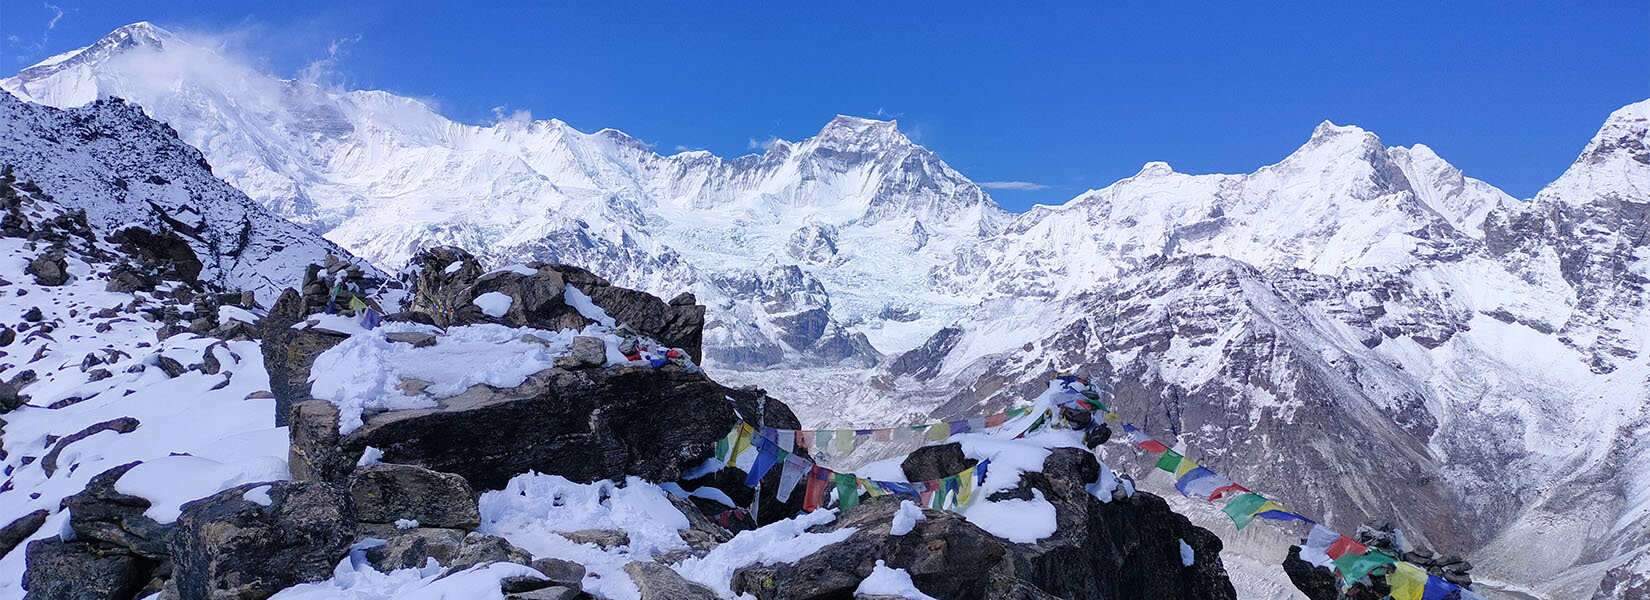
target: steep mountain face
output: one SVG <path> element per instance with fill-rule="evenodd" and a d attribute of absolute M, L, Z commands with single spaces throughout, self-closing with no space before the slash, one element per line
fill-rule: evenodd
<path fill-rule="evenodd" d="M 665 298 L 690 290 L 710 309 L 704 336 L 709 366 L 730 380 L 761 383 L 813 423 L 887 423 L 912 414 L 958 415 L 1034 395 L 1052 371 L 1084 367 L 1115 384 L 1119 410 L 1166 439 L 1178 439 L 1201 461 L 1344 529 L 1368 519 L 1393 519 L 1439 551 L 1472 553 L 1481 575 L 1518 597 L 1604 597 L 1644 579 L 1650 520 L 1650 401 L 1650 253 L 1650 101 L 1614 113 L 1570 169 L 1532 201 L 1520 202 L 1453 167 L 1426 146 L 1387 147 L 1372 132 L 1325 122 L 1290 156 L 1248 174 L 1183 175 L 1162 162 L 1064 204 L 1005 216 L 981 189 L 887 122 L 839 116 L 806 141 L 775 141 L 761 154 L 726 159 L 700 151 L 664 156 L 615 129 L 584 133 L 556 120 L 473 126 L 453 123 L 416 101 L 381 92 L 344 91 L 275 78 L 145 23 L 2 80 L 0 86 L 30 101 L 70 107 L 114 95 L 131 99 L 203 152 L 218 174 L 263 206 L 383 266 L 397 266 L 422 247 L 447 243 L 477 249 L 493 265 L 536 259 L 576 264 Z M 1276 577 L 1277 556 L 1251 556 Z M 1239 555 L 1254 546 L 1230 538 Z"/>
<path fill-rule="evenodd" d="M 218 173 L 269 209 L 326 236 L 381 267 L 396 268 L 420 248 L 443 244 L 485 249 L 494 264 L 544 259 L 586 266 L 620 283 L 668 297 L 691 290 L 710 304 L 743 301 L 718 283 L 761 280 L 776 268 L 803 267 L 831 296 L 821 312 L 771 314 L 759 303 L 738 308 L 786 329 L 733 336 L 736 347 L 712 346 L 711 361 L 723 366 L 761 368 L 777 362 L 871 364 L 881 359 L 871 343 L 858 343 L 844 354 L 845 327 L 867 335 L 878 349 L 904 350 L 951 318 L 969 299 L 946 295 L 927 276 L 961 245 L 995 232 L 1006 218 L 984 191 L 899 132 L 895 123 L 838 116 L 813 137 L 799 142 L 774 141 L 763 154 L 724 159 L 702 151 L 663 156 L 615 129 L 585 134 L 560 121 L 504 122 L 483 128 L 450 122 L 419 102 L 379 92 L 345 92 L 271 77 L 147 23 L 124 27 L 83 51 L 23 71 L 0 86 L 32 101 L 67 107 L 110 95 L 127 98 L 176 128 L 211 160 Z M 904 322 L 878 317 L 888 306 L 923 308 Z"/>
<path fill-rule="evenodd" d="M 910 391 L 904 401 L 934 405 L 931 389 L 957 390 L 935 412 L 955 415 L 1006 402 L 1054 370 L 1088 367 L 1115 383 L 1120 411 L 1240 481 L 1252 482 L 1344 528 L 1372 519 L 1394 519 L 1429 544 L 1452 551 L 1474 550 L 1487 578 L 1536 597 L 1590 597 L 1605 582 L 1631 579 L 1631 561 L 1649 545 L 1650 478 L 1643 476 L 1650 411 L 1650 321 L 1646 289 L 1650 160 L 1645 149 L 1650 101 L 1618 110 L 1564 176 L 1528 203 L 1491 198 L 1482 222 L 1451 222 L 1481 211 L 1484 204 L 1434 192 L 1474 187 L 1439 185 L 1436 168 L 1398 170 L 1405 175 L 1359 197 L 1400 215 L 1348 246 L 1345 226 L 1326 239 L 1287 229 L 1259 236 L 1228 233 L 1245 222 L 1224 220 L 1200 241 L 1122 266 L 1086 264 L 1099 282 L 1086 292 L 990 303 L 884 369 L 878 387 Z M 1145 201 L 1168 239 L 1211 209 L 1238 215 L 1244 194 L 1227 195 L 1255 176 L 1174 176 L 1159 169 L 1073 202 L 1148 199 L 1198 207 L 1162 218 L 1162 203 Z M 1082 257 L 1134 250 L 1113 235 L 1136 241 L 1140 214 L 1094 213 L 1069 207 L 1027 215 L 1007 231 L 1090 231 Z M 1291 208 L 1306 215 L 1348 210 L 1331 187 L 1328 194 L 1303 196 Z M 1292 239 L 1275 255 L 1242 260 L 1247 239 Z M 1162 197 L 1121 191 L 1153 178 L 1178 179 Z M 1042 270 L 1050 281 L 1082 271 Z M 1120 235 L 1090 223 L 1123 223 Z M 1199 205 L 1190 199 L 1201 184 L 1207 195 Z M 1394 148 L 1383 156 L 1417 156 Z"/>
<path fill-rule="evenodd" d="M 8 165 L 69 208 L 84 210 L 90 223 L 101 236 L 150 237 L 174 235 L 187 243 L 202 264 L 200 276 L 228 288 L 249 290 L 270 301 L 284 279 L 301 275 L 302 266 L 331 254 L 348 254 L 319 236 L 268 212 L 216 176 L 199 152 L 182 142 L 171 128 L 147 117 L 136 107 L 117 99 L 102 100 L 68 111 L 25 102 L 0 91 L 0 164 Z"/>

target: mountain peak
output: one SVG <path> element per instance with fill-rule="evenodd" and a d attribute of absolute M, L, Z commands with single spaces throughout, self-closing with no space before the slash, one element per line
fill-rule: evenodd
<path fill-rule="evenodd" d="M 1324 120 L 1315 128 L 1309 140 L 1322 140 L 1345 136 L 1370 135 L 1369 132 L 1355 125 L 1338 125 L 1328 120 Z"/>
<path fill-rule="evenodd" d="M 1169 163 L 1161 161 L 1150 161 L 1143 165 L 1135 177 L 1158 176 L 1174 174 L 1175 172 Z"/>
<path fill-rule="evenodd" d="M 890 143 L 911 143 L 898 129 L 897 122 L 892 120 L 880 120 L 844 115 L 837 115 L 821 129 L 818 139 L 831 145 L 848 145 L 857 146 L 867 144 Z"/>

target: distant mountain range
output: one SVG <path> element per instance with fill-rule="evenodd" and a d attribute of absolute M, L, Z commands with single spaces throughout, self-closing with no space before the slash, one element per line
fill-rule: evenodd
<path fill-rule="evenodd" d="M 105 140 L 66 138 L 77 118 L 148 139 L 157 135 L 132 105 L 107 101 L 66 114 L 0 98 L 0 132 L 30 148 L 89 146 L 99 163 L 65 163 L 68 150 L 0 150 L 0 159 L 67 185 L 82 172 L 128 184 L 84 197 L 95 218 L 126 219 L 129 205 L 220 232 L 244 230 L 283 241 L 208 245 L 260 249 L 258 256 L 322 253 L 330 241 L 384 268 L 398 267 L 421 247 L 455 243 L 498 265 L 537 259 L 569 262 L 665 297 L 689 290 L 711 308 L 705 346 L 710 368 L 787 397 L 809 423 L 884 423 L 915 414 L 964 415 L 1026 397 L 1053 371 L 1080 367 L 1113 382 L 1120 411 L 1164 439 L 1178 439 L 1198 460 L 1346 530 L 1368 519 L 1392 519 L 1441 552 L 1471 553 L 1479 576 L 1513 597 L 1586 598 L 1606 582 L 1650 576 L 1650 124 L 1650 100 L 1617 110 L 1563 176 L 1527 201 L 1461 173 L 1426 146 L 1387 147 L 1370 131 L 1325 122 L 1291 155 L 1247 175 L 1188 175 L 1162 163 L 1058 206 L 1007 214 L 986 192 L 886 121 L 837 116 L 813 137 L 729 160 L 701 151 L 662 155 L 616 129 L 584 134 L 556 120 L 475 126 L 452 122 L 418 101 L 382 92 L 337 90 L 270 76 L 150 24 L 138 23 L 0 81 L 0 88 L 30 102 L 66 108 L 120 96 L 169 126 L 212 165 L 189 185 L 134 190 L 128 173 L 157 172 L 170 183 L 190 150 L 160 141 L 111 157 Z M 229 261 L 225 276 L 250 287 L 298 278 Z"/>

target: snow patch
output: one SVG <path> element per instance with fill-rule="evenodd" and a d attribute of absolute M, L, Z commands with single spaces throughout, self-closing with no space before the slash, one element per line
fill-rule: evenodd
<path fill-rule="evenodd" d="M 513 303 L 513 298 L 501 292 L 494 291 L 482 294 L 473 299 L 472 303 L 481 308 L 484 314 L 494 318 L 501 318 L 507 313 Z"/>
<path fill-rule="evenodd" d="M 862 581 L 855 591 L 855 596 L 884 596 L 901 598 L 907 600 L 938 600 L 922 592 L 916 587 L 909 573 L 903 569 L 887 567 L 884 561 L 879 559 L 870 575 Z"/>

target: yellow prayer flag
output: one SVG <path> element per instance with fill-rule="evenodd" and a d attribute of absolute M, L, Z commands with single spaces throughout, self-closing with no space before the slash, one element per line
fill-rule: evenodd
<path fill-rule="evenodd" d="M 836 430 L 834 436 L 835 454 L 845 456 L 853 452 L 857 445 L 857 436 L 855 430 L 847 429 L 849 430 Z"/>
<path fill-rule="evenodd" d="M 927 440 L 939 442 L 944 441 L 950 437 L 950 423 L 937 423 L 929 426 L 926 438 Z"/>
<path fill-rule="evenodd" d="M 1185 475 L 1185 474 L 1198 466 L 1196 462 L 1188 458 L 1183 458 L 1174 471 L 1174 475 L 1177 479 Z"/>
<path fill-rule="evenodd" d="M 959 484 L 957 499 L 957 506 L 961 507 L 967 505 L 972 493 L 973 484 L 975 477 L 976 467 L 971 467 L 962 472 L 957 476 Z"/>
<path fill-rule="evenodd" d="M 1427 572 L 1421 568 L 1408 562 L 1398 562 L 1395 566 L 1395 571 L 1387 577 L 1387 582 L 1391 589 L 1390 596 L 1393 600 L 1422 600 L 1428 578 Z"/>
<path fill-rule="evenodd" d="M 738 436 L 734 443 L 732 451 L 729 456 L 729 464 L 736 462 L 741 453 L 751 447 L 751 438 L 754 432 L 750 425 L 742 423 L 739 429 Z"/>

